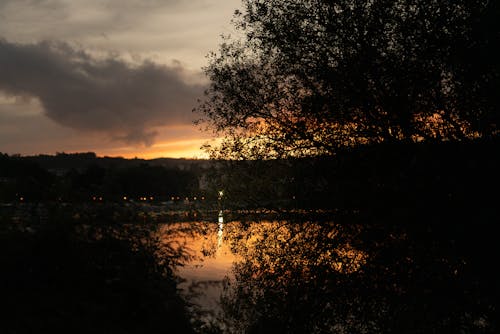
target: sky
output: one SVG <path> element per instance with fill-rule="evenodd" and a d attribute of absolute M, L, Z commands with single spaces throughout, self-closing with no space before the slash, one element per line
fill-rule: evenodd
<path fill-rule="evenodd" d="M 213 140 L 211 133 L 202 131 L 192 123 L 198 116 L 192 112 L 208 83 L 201 69 L 207 64 L 207 54 L 218 49 L 222 34 L 235 34 L 231 23 L 232 15 L 240 6 L 240 0 L 0 0 L 0 152 L 25 155 L 79 152 L 94 152 L 101 156 L 114 156 L 148 158 L 164 157 L 205 158 L 200 146 Z"/>

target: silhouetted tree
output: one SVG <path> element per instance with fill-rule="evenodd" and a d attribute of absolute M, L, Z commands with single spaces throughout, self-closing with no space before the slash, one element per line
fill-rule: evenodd
<path fill-rule="evenodd" d="M 456 140 L 480 136 L 487 137 L 498 135 L 500 72 L 500 6 L 496 1 L 386 0 L 363 1 L 347 0 L 243 0 L 244 11 L 235 13 L 235 25 L 243 38 L 226 37 L 217 53 L 211 53 L 209 66 L 205 70 L 211 81 L 204 100 L 197 109 L 202 115 L 201 122 L 227 138 L 217 152 L 229 158 L 249 157 L 260 158 L 330 154 L 342 147 L 389 141 Z"/>

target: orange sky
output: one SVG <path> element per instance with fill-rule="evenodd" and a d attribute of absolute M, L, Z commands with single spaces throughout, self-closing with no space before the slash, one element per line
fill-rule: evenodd
<path fill-rule="evenodd" d="M 159 142 L 154 144 L 152 147 L 138 149 L 134 147 L 125 147 L 107 150 L 98 151 L 95 153 L 99 156 L 120 156 L 126 158 L 134 158 L 153 159 L 158 157 L 187 158 L 204 159 L 208 158 L 208 154 L 199 148 L 208 141 L 205 139 L 195 138 L 184 140 Z"/>

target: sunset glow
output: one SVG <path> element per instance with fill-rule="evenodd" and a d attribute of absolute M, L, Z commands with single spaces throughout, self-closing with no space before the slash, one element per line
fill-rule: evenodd
<path fill-rule="evenodd" d="M 107 151 L 107 150 L 95 152 L 100 156 L 120 156 L 126 158 L 132 158 L 153 159 L 158 157 L 162 157 L 196 159 L 203 159 L 208 158 L 208 154 L 199 148 L 208 140 L 204 139 L 189 139 L 187 140 L 183 140 L 167 142 L 159 142 L 150 147 L 139 150 L 133 147 L 123 147 Z"/>
<path fill-rule="evenodd" d="M 207 65 L 206 55 L 218 47 L 220 35 L 232 32 L 231 20 L 234 10 L 240 6 L 240 0 L 177 2 L 110 1 L 105 4 L 98 1 L 74 1 L 68 2 L 56 0 L 51 2 L 9 1 L 0 3 L 0 53 L 0 152 L 20 155 L 54 154 L 58 152 L 94 152 L 99 156 L 112 156 L 148 158 L 166 157 L 207 158 L 200 148 L 211 136 L 199 130 L 192 122 L 200 116 L 192 113 L 208 84 L 201 68 Z"/>

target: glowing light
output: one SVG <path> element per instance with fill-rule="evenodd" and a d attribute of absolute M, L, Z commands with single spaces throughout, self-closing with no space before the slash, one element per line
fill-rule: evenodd
<path fill-rule="evenodd" d="M 126 195 L 125 197 L 124 195 L 123 200 L 125 200 L 126 202 L 127 198 Z"/>

